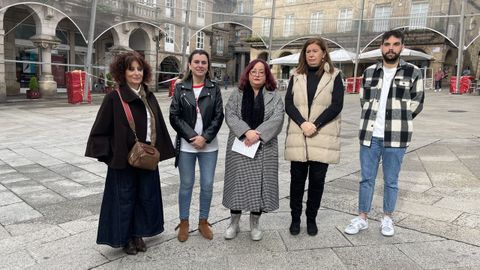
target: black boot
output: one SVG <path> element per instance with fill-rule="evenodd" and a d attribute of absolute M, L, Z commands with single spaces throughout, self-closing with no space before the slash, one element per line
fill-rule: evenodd
<path fill-rule="evenodd" d="M 292 236 L 293 235 L 298 235 L 300 233 L 300 229 L 301 219 L 299 218 L 293 218 L 292 216 L 292 221 L 289 230 Z"/>
<path fill-rule="evenodd" d="M 311 218 L 307 217 L 307 231 L 308 235 L 313 236 L 317 235 L 318 231 L 315 218 Z"/>

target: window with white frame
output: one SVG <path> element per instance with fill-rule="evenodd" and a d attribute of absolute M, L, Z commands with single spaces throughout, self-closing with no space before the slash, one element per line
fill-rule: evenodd
<path fill-rule="evenodd" d="M 352 9 L 348 9 L 346 8 L 344 9 L 340 9 L 339 14 L 337 25 L 337 32 L 347 32 L 352 30 L 352 19 L 353 13 Z"/>
<path fill-rule="evenodd" d="M 294 4 L 295 2 L 295 0 L 286 0 L 286 4 Z"/>
<path fill-rule="evenodd" d="M 182 20 L 185 21 L 186 19 L 187 4 L 187 0 L 182 0 Z"/>
<path fill-rule="evenodd" d="M 237 14 L 243 14 L 244 12 L 244 5 L 243 1 L 241 2 L 236 2 L 238 3 L 237 6 Z"/>
<path fill-rule="evenodd" d="M 266 36 L 268 37 L 270 33 L 270 28 L 271 20 L 269 18 L 265 18 L 263 19 L 262 30 L 262 36 Z"/>
<path fill-rule="evenodd" d="M 112 0 L 110 3 L 112 7 L 117 8 L 119 8 L 119 1 L 117 0 Z"/>
<path fill-rule="evenodd" d="M 165 38 L 165 51 L 172 52 L 174 52 L 175 30 L 175 25 L 166 23 L 168 24 L 165 24 L 166 35 Z"/>
<path fill-rule="evenodd" d="M 285 38 L 286 36 L 290 36 L 293 34 L 294 26 L 294 15 L 292 14 L 290 14 L 285 16 L 284 27 L 284 31 L 283 31 Z"/>
<path fill-rule="evenodd" d="M 196 48 L 199 49 L 204 49 L 204 32 L 201 31 L 197 33 L 196 44 Z"/>
<path fill-rule="evenodd" d="M 198 1 L 197 4 L 197 25 L 203 26 L 204 24 L 205 26 L 205 15 L 206 5 L 204 1 Z"/>
<path fill-rule="evenodd" d="M 318 11 L 317 12 L 313 12 L 311 15 L 310 24 L 310 33 L 313 34 L 320 34 L 322 33 L 323 23 L 323 13 Z"/>
<path fill-rule="evenodd" d="M 427 18 L 429 5 L 427 1 L 422 1 L 420 2 L 412 2 L 410 14 L 410 20 L 409 25 L 415 27 L 423 27 L 427 26 Z"/>
<path fill-rule="evenodd" d="M 272 4 L 272 0 L 265 0 L 265 5 L 267 6 L 271 6 Z"/>
<path fill-rule="evenodd" d="M 225 41 L 223 36 L 218 36 L 216 40 L 216 54 L 220 56 L 223 56 L 224 52 Z"/>
<path fill-rule="evenodd" d="M 141 4 L 149 6 L 153 6 L 154 4 L 153 5 L 153 0 L 138 0 L 138 3 Z"/>
<path fill-rule="evenodd" d="M 389 25 L 389 20 L 392 14 L 392 9 L 390 5 L 380 5 L 375 7 L 374 21 L 373 30 L 375 32 L 381 32 L 386 31 L 390 28 Z"/>
<path fill-rule="evenodd" d="M 165 7 L 166 17 L 169 18 L 174 18 L 175 12 L 175 0 L 165 0 Z"/>

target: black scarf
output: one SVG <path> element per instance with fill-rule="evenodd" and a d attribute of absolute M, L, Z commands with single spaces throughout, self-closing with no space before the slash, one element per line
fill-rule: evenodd
<path fill-rule="evenodd" d="M 256 98 L 255 98 L 253 89 L 248 83 L 246 87 L 243 91 L 242 104 L 241 115 L 242 113 L 242 120 L 248 124 L 251 129 L 255 129 L 263 122 L 264 116 L 264 102 L 262 90 L 261 88 L 259 92 Z"/>

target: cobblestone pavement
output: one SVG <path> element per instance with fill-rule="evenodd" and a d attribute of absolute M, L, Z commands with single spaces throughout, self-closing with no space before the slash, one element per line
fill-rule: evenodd
<path fill-rule="evenodd" d="M 346 95 L 343 113 L 341 163 L 329 168 L 324 197 L 318 219 L 319 233 L 314 237 L 308 236 L 303 221 L 301 235 L 291 236 L 288 231 L 290 221 L 288 200 L 289 186 L 289 165 L 283 158 L 284 129 L 280 137 L 280 190 L 281 206 L 278 211 L 262 215 L 261 224 L 265 231 L 264 240 L 257 242 L 250 241 L 248 216 L 242 216 L 240 236 L 228 242 L 222 238 L 227 225 L 229 213 L 221 204 L 223 184 L 225 148 L 228 129 L 225 123 L 219 134 L 220 150 L 210 219 L 215 235 L 212 241 L 204 240 L 195 230 L 187 242 L 177 242 L 174 228 L 178 222 L 177 192 L 178 188 L 178 172 L 173 165 L 173 160 L 162 162 L 160 167 L 165 219 L 165 232 L 158 236 L 146 239 L 149 250 L 136 256 L 126 256 L 121 250 L 95 244 L 98 216 L 106 171 L 105 165 L 83 156 L 87 137 L 102 98 L 102 94 L 93 94 L 93 104 L 70 105 L 66 103 L 66 95 L 50 100 L 25 100 L 21 97 L 0 105 L 0 268 L 9 269 L 278 269 L 480 269 L 480 96 L 454 95 L 429 91 L 426 95 L 425 109 L 415 121 L 414 139 L 406 154 L 400 178 L 399 199 L 394 219 L 397 225 L 396 236 L 387 238 L 380 235 L 379 226 L 383 189 L 381 171 L 378 176 L 370 229 L 355 236 L 344 235 L 343 230 L 356 211 L 359 171 L 357 130 L 360 110 L 358 95 Z M 192 225 L 197 223 L 199 189 L 196 187 L 192 204 Z M 156 94 L 166 117 L 170 100 L 165 93 Z M 223 92 L 225 104 L 232 89 Z"/>

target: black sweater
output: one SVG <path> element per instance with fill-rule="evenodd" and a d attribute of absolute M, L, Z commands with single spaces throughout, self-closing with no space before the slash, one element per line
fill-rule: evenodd
<path fill-rule="evenodd" d="M 344 88 L 340 72 L 335 78 L 332 96 L 332 101 L 330 106 L 322 112 L 318 118 L 314 122 L 314 123 L 318 130 L 320 128 L 335 118 L 341 111 L 343 107 Z M 302 116 L 298 109 L 294 106 L 292 90 L 293 86 L 293 76 L 289 82 L 285 99 L 285 109 L 288 116 L 299 126 L 306 121 Z M 319 78 L 316 74 L 318 67 L 314 68 L 309 68 L 307 75 L 307 87 L 308 103 L 309 113 L 318 84 L 321 79 L 321 75 Z"/>

